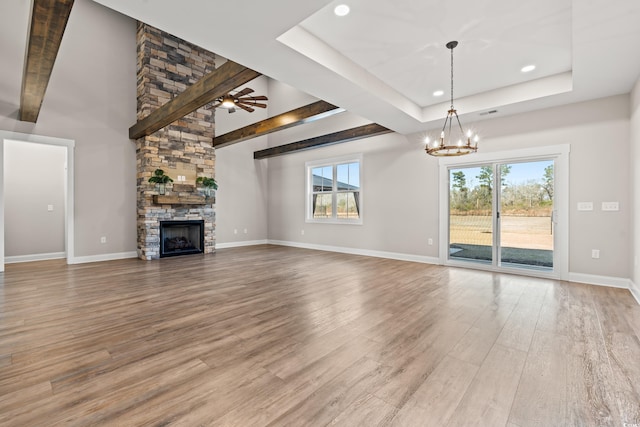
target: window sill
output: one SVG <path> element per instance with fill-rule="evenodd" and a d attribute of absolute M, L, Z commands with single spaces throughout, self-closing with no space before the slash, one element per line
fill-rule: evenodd
<path fill-rule="evenodd" d="M 362 219 L 354 220 L 347 220 L 325 219 L 308 219 L 308 218 L 304 221 L 307 223 L 325 224 L 342 225 L 363 225 L 363 223 Z"/>

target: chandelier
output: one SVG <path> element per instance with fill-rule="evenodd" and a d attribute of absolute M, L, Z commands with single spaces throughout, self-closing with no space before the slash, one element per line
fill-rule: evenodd
<path fill-rule="evenodd" d="M 471 130 L 465 133 L 453 104 L 453 49 L 458 45 L 458 41 L 451 41 L 445 45 L 451 52 L 451 104 L 449 109 L 439 138 L 431 142 L 427 137 L 425 150 L 428 154 L 434 156 L 458 156 L 472 153 L 477 151 L 478 136 L 472 134 Z"/>

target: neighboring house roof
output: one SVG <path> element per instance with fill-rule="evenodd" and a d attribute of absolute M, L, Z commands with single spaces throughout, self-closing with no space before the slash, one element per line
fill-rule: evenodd
<path fill-rule="evenodd" d="M 337 183 L 337 188 L 340 190 L 347 190 L 358 191 L 361 189 L 357 186 L 355 186 L 339 181 Z M 314 189 L 321 187 L 322 187 L 323 182 L 322 181 L 324 178 L 320 176 L 314 174 L 313 177 L 313 185 Z"/>

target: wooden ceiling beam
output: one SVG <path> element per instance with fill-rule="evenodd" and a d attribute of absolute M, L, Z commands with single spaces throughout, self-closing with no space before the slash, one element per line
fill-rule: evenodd
<path fill-rule="evenodd" d="M 254 159 L 262 159 L 307 150 L 318 148 L 335 144 L 348 142 L 360 139 L 385 134 L 393 131 L 376 123 L 372 123 L 354 128 L 312 138 L 291 143 L 254 152 Z"/>
<path fill-rule="evenodd" d="M 186 89 L 180 94 L 160 107 L 138 122 L 129 129 L 129 139 L 137 139 L 149 135 L 207 104 L 212 102 L 236 88 L 252 80 L 262 74 L 231 61 L 227 61 L 226 63 L 214 70 Z"/>
<path fill-rule="evenodd" d="M 220 148 L 260 136 L 324 118 L 344 111 L 344 109 L 324 101 L 318 101 L 313 103 L 281 114 L 261 121 L 222 135 L 214 137 L 214 148 Z"/>
<path fill-rule="evenodd" d="M 19 116 L 19 120 L 35 123 L 37 120 L 65 29 L 70 15 L 74 0 L 33 0 L 31 19 L 21 90 Z"/>

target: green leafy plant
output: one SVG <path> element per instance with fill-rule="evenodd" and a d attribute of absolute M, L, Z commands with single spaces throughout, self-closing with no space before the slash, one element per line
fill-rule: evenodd
<path fill-rule="evenodd" d="M 214 178 L 204 177 L 199 177 L 195 180 L 197 184 L 201 184 L 204 187 L 212 188 L 216 191 L 218 189 L 218 185 Z"/>
<path fill-rule="evenodd" d="M 172 181 L 174 180 L 167 175 L 165 175 L 163 170 L 161 169 L 157 169 L 154 171 L 154 175 L 149 178 L 148 182 L 152 183 L 161 184 L 166 184 L 170 182 L 174 182 Z"/>

